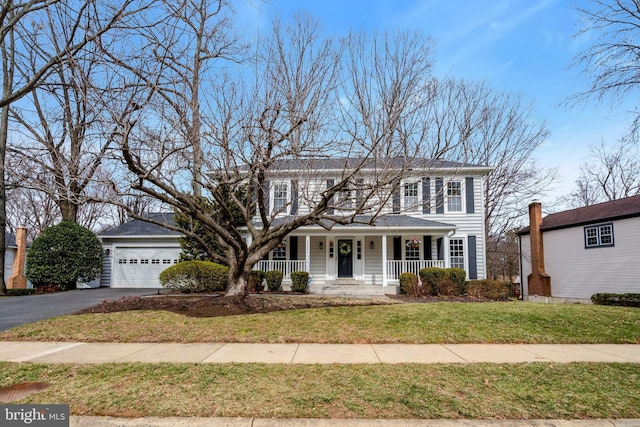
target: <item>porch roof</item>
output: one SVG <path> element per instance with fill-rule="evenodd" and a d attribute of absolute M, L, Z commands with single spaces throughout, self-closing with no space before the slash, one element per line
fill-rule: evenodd
<path fill-rule="evenodd" d="M 418 229 L 428 229 L 442 231 L 456 230 L 456 225 L 404 215 L 398 214 L 390 214 L 378 217 L 372 220 L 372 216 L 356 216 L 354 223 L 345 225 L 337 224 L 332 226 L 332 222 L 327 219 L 322 219 L 322 225 L 317 224 L 301 227 L 300 230 L 307 230 L 311 229 L 324 230 L 329 228 L 338 229 L 342 229 L 346 228 L 376 231 L 380 231 L 383 229 L 393 230 Z M 276 227 L 282 226 L 292 221 L 294 217 L 290 216 L 275 219 L 271 226 Z"/>

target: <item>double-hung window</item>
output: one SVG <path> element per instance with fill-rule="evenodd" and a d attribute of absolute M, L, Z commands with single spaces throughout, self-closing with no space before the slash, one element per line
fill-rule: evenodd
<path fill-rule="evenodd" d="M 414 210 L 417 208 L 419 201 L 419 187 L 417 182 L 412 183 L 408 183 L 404 184 L 404 206 L 405 210 Z"/>
<path fill-rule="evenodd" d="M 447 183 L 447 207 L 449 212 L 462 212 L 462 185 L 460 181 L 452 181 Z"/>
<path fill-rule="evenodd" d="M 420 260 L 420 245 L 415 239 L 405 240 L 405 260 Z"/>
<path fill-rule="evenodd" d="M 608 247 L 614 246 L 613 223 L 605 223 L 607 224 L 602 224 L 584 227 L 585 248 Z"/>
<path fill-rule="evenodd" d="M 459 268 L 464 269 L 465 264 L 464 257 L 464 239 L 460 238 L 449 239 L 449 246 L 450 264 L 452 268 Z"/>
<path fill-rule="evenodd" d="M 351 190 L 345 185 L 338 193 L 338 206 L 345 209 L 350 209 L 353 207 L 352 190 Z"/>
<path fill-rule="evenodd" d="M 275 183 L 273 191 L 273 205 L 274 213 L 284 212 L 286 205 L 288 201 L 288 185 L 285 183 Z"/>

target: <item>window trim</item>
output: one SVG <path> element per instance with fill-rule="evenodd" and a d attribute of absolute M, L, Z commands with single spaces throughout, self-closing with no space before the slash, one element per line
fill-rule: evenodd
<path fill-rule="evenodd" d="M 421 181 L 408 180 L 408 181 L 403 182 L 402 186 L 401 201 L 401 206 L 403 211 L 410 212 L 415 212 L 419 211 L 421 204 Z M 407 191 L 409 186 L 415 186 L 416 196 L 407 196 Z M 415 198 L 415 203 L 407 203 L 407 198 Z"/>
<path fill-rule="evenodd" d="M 446 207 L 446 212 L 465 213 L 465 198 L 463 197 L 465 193 L 465 185 L 463 180 L 449 180 L 445 183 L 443 191 L 445 196 L 444 204 Z M 453 196 L 459 199 L 460 203 L 460 209 L 456 210 L 450 210 L 450 203 L 451 197 L 449 194 L 450 185 L 456 183 L 459 185 L 459 195 Z"/>
<path fill-rule="evenodd" d="M 288 214 L 291 194 L 290 182 L 284 181 L 277 181 L 272 183 L 271 197 L 271 201 L 270 206 L 272 206 L 272 214 Z M 283 205 L 280 209 L 276 207 L 276 187 L 279 187 L 283 185 L 286 192 Z"/>
<path fill-rule="evenodd" d="M 606 223 L 594 224 L 585 226 L 583 227 L 584 245 L 585 249 L 592 249 L 606 247 L 615 247 L 614 232 L 614 227 L 613 222 L 608 222 Z M 610 243 L 602 243 L 602 229 L 609 226 L 610 230 L 610 236 L 611 240 Z M 598 242 L 595 244 L 589 244 L 589 238 L 592 238 L 595 237 Z M 596 230 L 596 235 L 594 236 L 588 236 L 588 232 L 591 230 Z"/>
<path fill-rule="evenodd" d="M 448 242 L 447 248 L 448 254 L 448 261 L 451 268 L 463 268 L 466 272 L 467 257 L 467 253 L 465 243 L 466 238 L 462 237 L 457 237 L 453 238 L 450 238 Z M 460 241 L 460 248 L 462 255 L 460 256 L 453 257 L 451 253 L 452 249 L 452 241 Z M 453 264 L 453 258 L 462 258 L 462 267 L 458 266 L 454 267 Z"/>

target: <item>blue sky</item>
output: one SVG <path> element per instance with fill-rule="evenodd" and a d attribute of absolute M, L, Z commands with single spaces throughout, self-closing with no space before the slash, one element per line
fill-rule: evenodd
<path fill-rule="evenodd" d="M 556 190 L 546 200 L 559 197 L 572 191 L 579 166 L 588 159 L 589 146 L 597 144 L 601 139 L 613 143 L 621 137 L 632 119 L 628 112 L 633 108 L 630 102 L 619 104 L 589 102 L 571 106 L 566 103 L 568 97 L 587 88 L 588 84 L 578 68 L 570 66 L 575 54 L 589 45 L 589 35 L 578 38 L 573 37 L 580 25 L 580 17 L 574 9 L 570 0 L 353 0 L 268 0 L 267 3 L 252 2 L 252 6 L 245 5 L 239 12 L 246 17 L 250 16 L 267 29 L 272 16 L 280 16 L 285 22 L 297 11 L 307 12 L 318 19 L 327 34 L 340 36 L 352 29 L 357 31 L 405 29 L 421 31 L 435 40 L 434 71 L 435 76 L 448 74 L 460 78 L 487 81 L 495 90 L 519 93 L 524 99 L 535 103 L 538 118 L 547 122 L 550 135 L 536 156 L 539 166 L 558 168 L 560 177 Z"/>

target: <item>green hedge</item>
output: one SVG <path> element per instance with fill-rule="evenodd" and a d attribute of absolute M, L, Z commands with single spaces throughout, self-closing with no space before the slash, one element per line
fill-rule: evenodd
<path fill-rule="evenodd" d="M 16 296 L 31 295 L 35 293 L 37 289 L 31 288 L 8 288 L 7 290 L 7 294 L 10 295 Z"/>
<path fill-rule="evenodd" d="M 228 280 L 228 267 L 208 261 L 195 261 L 190 261 L 180 262 L 167 268 L 161 273 L 159 278 L 161 285 L 165 288 L 171 289 L 186 293 L 195 292 L 210 292 L 223 291 L 226 289 Z"/>
<path fill-rule="evenodd" d="M 308 293 L 308 285 L 309 273 L 304 271 L 295 271 L 291 273 L 291 282 L 292 280 L 291 289 L 293 292 L 297 292 Z"/>
<path fill-rule="evenodd" d="M 283 271 L 271 270 L 266 272 L 265 277 L 267 283 L 267 287 L 270 291 L 274 292 L 282 290 Z"/>
<path fill-rule="evenodd" d="M 591 300 L 594 304 L 603 305 L 625 306 L 632 307 L 640 307 L 640 294 L 636 293 L 625 293 L 621 294 L 609 293 L 597 293 L 591 296 Z"/>
<path fill-rule="evenodd" d="M 400 274 L 399 278 L 401 293 L 411 295 L 416 295 L 419 293 L 418 280 L 418 276 L 412 273 L 407 272 Z"/>
<path fill-rule="evenodd" d="M 474 280 L 466 282 L 466 290 L 467 296 L 479 299 L 502 300 L 508 300 L 511 293 L 511 283 L 501 281 L 486 279 L 484 280 Z"/>

